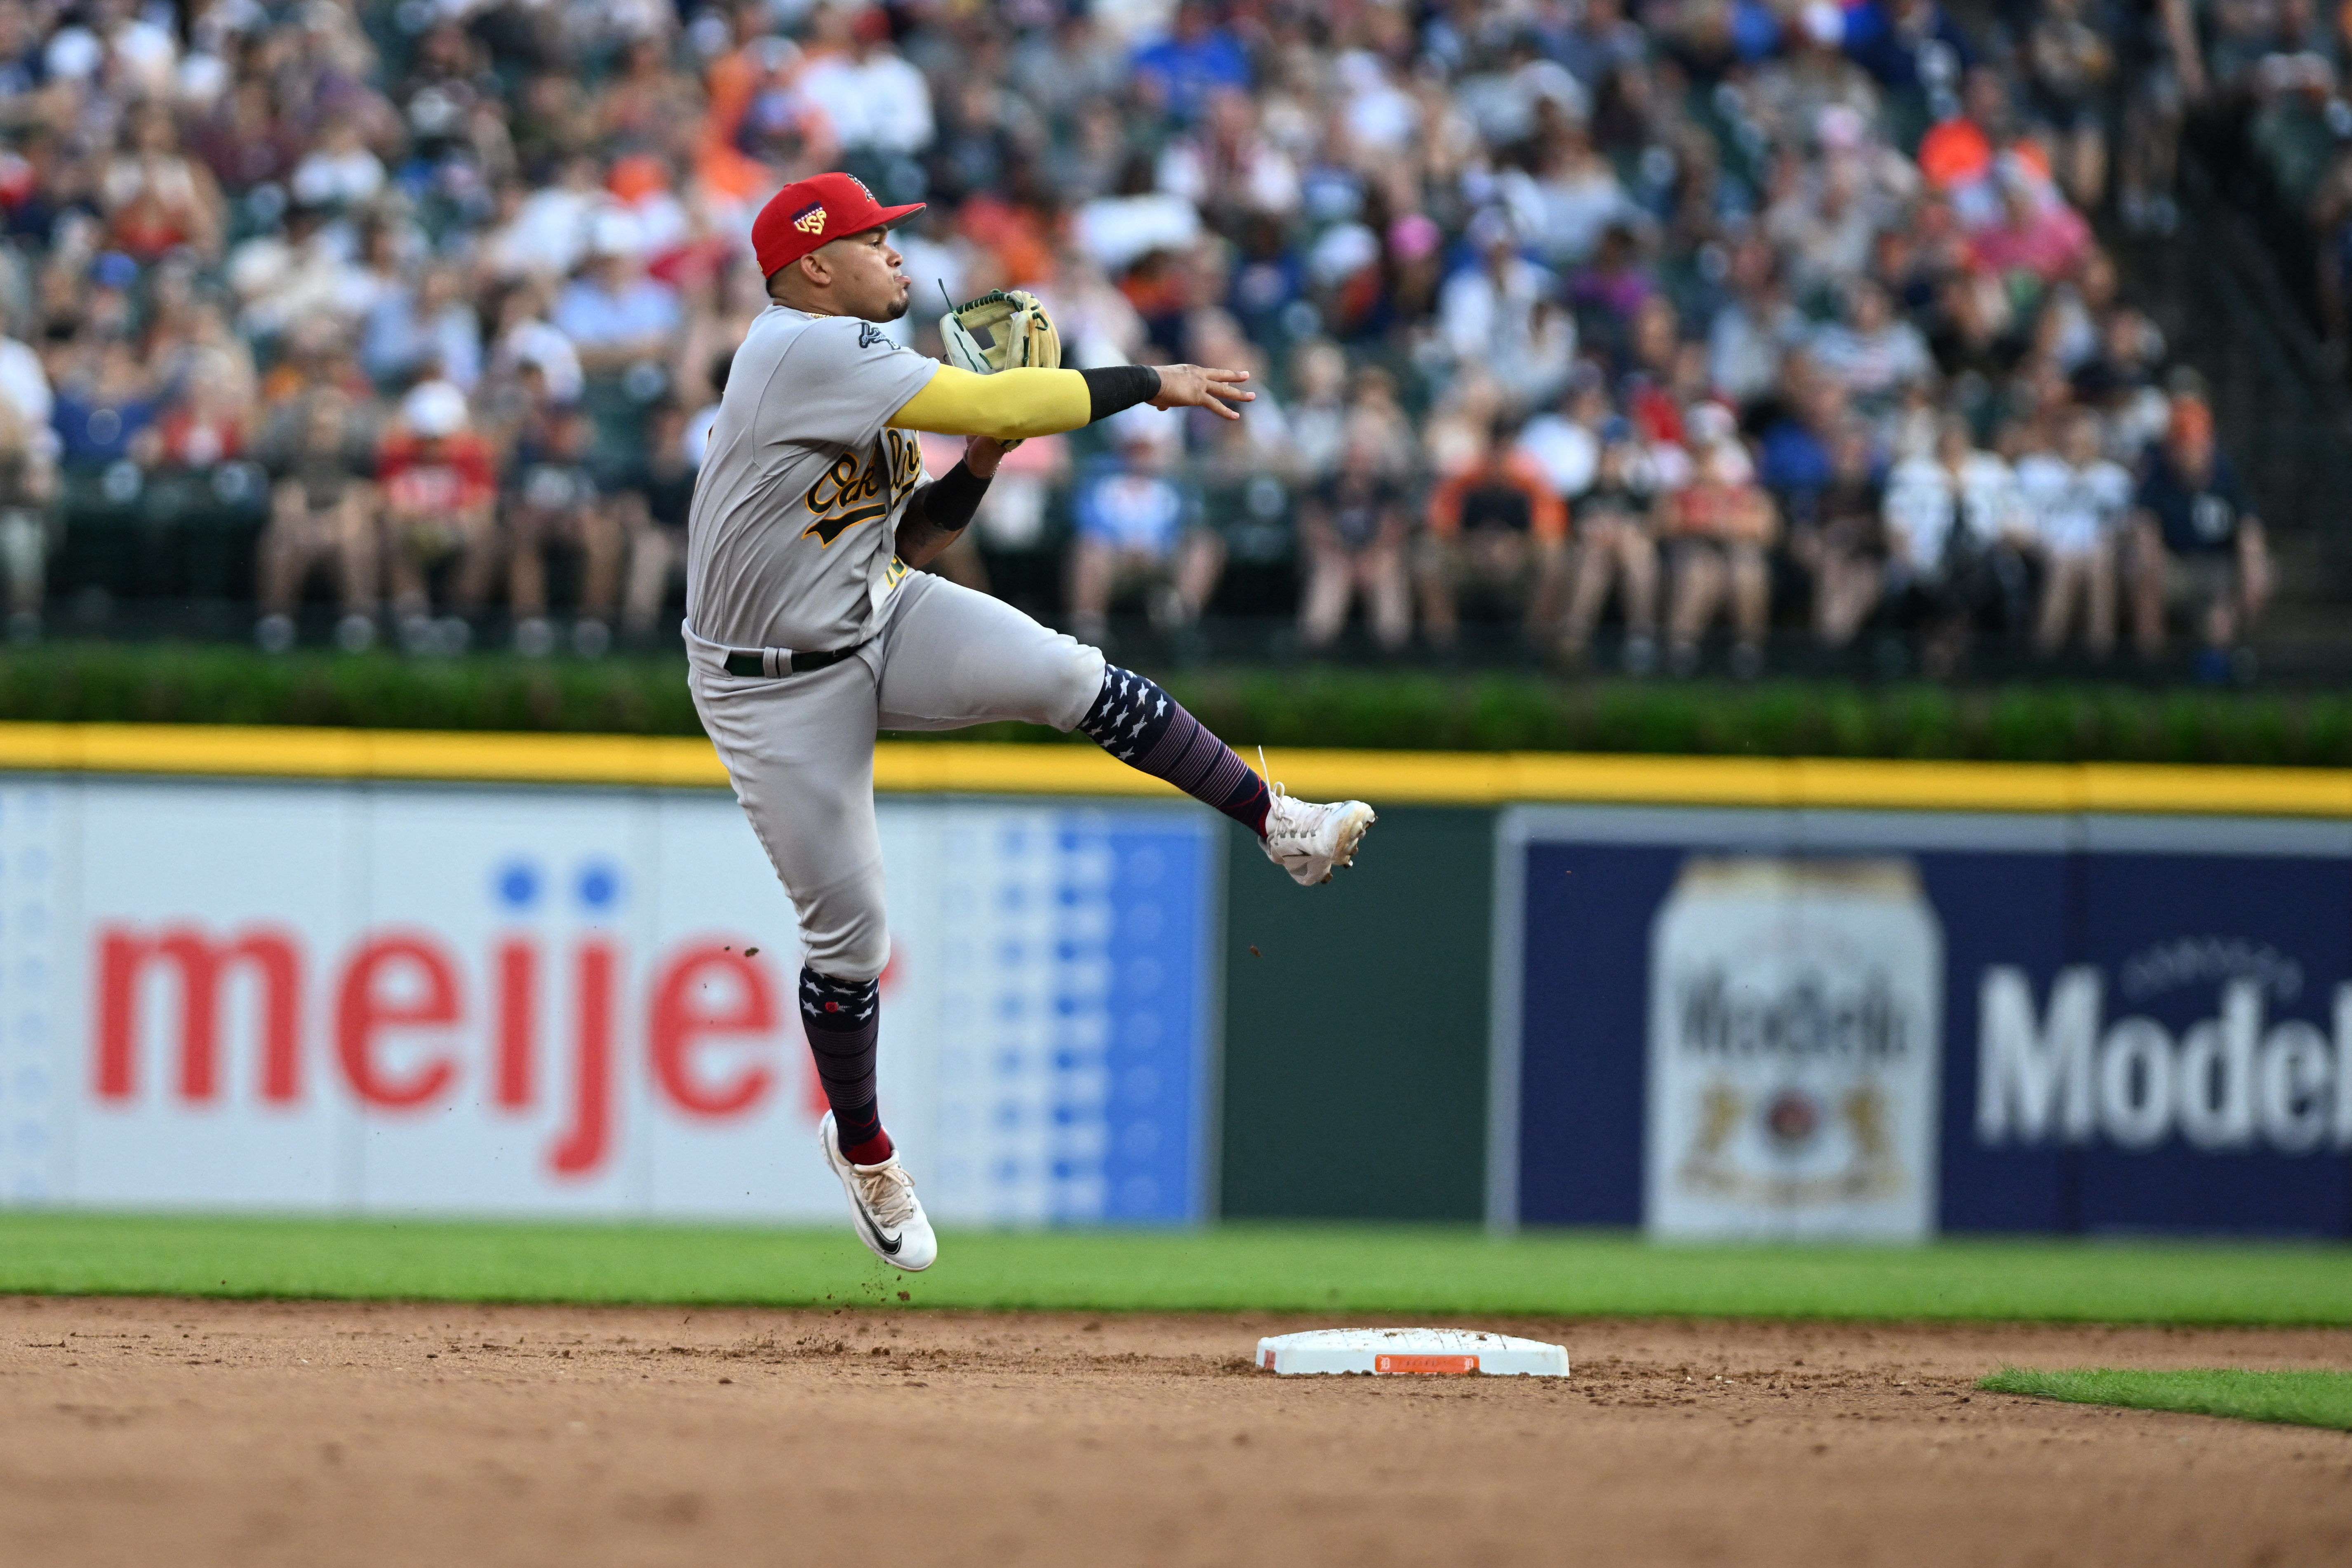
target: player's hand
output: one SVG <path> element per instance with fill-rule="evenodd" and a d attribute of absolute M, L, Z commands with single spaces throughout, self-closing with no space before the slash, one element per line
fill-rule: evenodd
<path fill-rule="evenodd" d="M 1249 372 L 1184 364 L 1155 366 L 1160 378 L 1160 394 L 1151 400 L 1151 406 L 1163 410 L 1184 406 L 1204 407 L 1226 419 L 1239 419 L 1239 411 L 1228 405 L 1255 401 L 1255 393 L 1241 386 L 1249 379 Z"/>
<path fill-rule="evenodd" d="M 964 463 L 972 474 L 982 479 L 992 478 L 1005 453 L 1005 447 L 993 438 L 975 435 L 967 438 Z"/>

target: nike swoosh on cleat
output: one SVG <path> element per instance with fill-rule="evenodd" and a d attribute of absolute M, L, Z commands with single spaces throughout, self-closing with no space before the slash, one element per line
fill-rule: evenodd
<path fill-rule="evenodd" d="M 874 1232 L 877 1244 L 882 1251 L 887 1256 L 896 1257 L 899 1252 L 903 1244 L 903 1238 L 891 1237 L 881 1231 L 877 1226 Z"/>

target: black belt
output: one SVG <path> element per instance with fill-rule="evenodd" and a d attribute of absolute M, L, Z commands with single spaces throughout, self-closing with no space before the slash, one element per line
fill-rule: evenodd
<path fill-rule="evenodd" d="M 793 652 L 783 650 L 730 650 L 724 658 L 724 669 L 731 676 L 772 679 L 824 668 L 852 657 L 865 645 L 861 644 L 822 652 Z"/>

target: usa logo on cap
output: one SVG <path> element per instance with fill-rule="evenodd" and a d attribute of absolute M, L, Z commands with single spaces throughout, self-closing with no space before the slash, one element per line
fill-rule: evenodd
<path fill-rule="evenodd" d="M 752 241 L 761 273 L 765 278 L 815 250 L 828 240 L 893 225 L 922 207 L 920 203 L 892 206 L 880 205 L 862 182 L 844 173 L 825 173 L 784 186 L 763 206 L 753 226 Z"/>

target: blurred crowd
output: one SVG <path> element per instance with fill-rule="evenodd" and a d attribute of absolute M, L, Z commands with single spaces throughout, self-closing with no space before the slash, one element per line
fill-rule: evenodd
<path fill-rule="evenodd" d="M 1774 629 L 1944 675 L 1988 637 L 2093 658 L 2187 633 L 2214 679 L 2234 668 L 2270 589 L 2262 523 L 2215 437 L 2202 387 L 2122 292 L 2085 212 L 2159 235 L 2176 226 L 2169 150 L 2205 72 L 2210 23 L 2181 0 L 2012 0 L 1967 28 L 1937 0 L 919 0 L 883 6 L 787 0 L 0 1 L 0 551 L 16 635 L 38 635 L 47 567 L 82 511 L 164 492 L 259 520 L 251 581 L 262 647 L 288 647 L 320 603 L 341 647 L 454 650 L 491 625 L 529 654 L 669 635 L 696 462 L 732 347 L 765 298 L 746 243 L 751 216 L 782 181 L 837 166 L 926 211 L 893 237 L 919 290 L 900 338 L 930 353 L 946 301 L 1017 285 L 1047 301 L 1075 363 L 1187 361 L 1251 369 L 1262 395 L 1238 424 L 1144 409 L 1011 454 L 968 538 L 937 568 L 982 587 L 1049 557 L 1060 624 L 1097 640 L 1131 610 L 1181 642 L 1244 581 L 1282 583 L 1298 646 L 1455 648 L 1469 625 L 1564 663 L 1754 674 Z"/>

